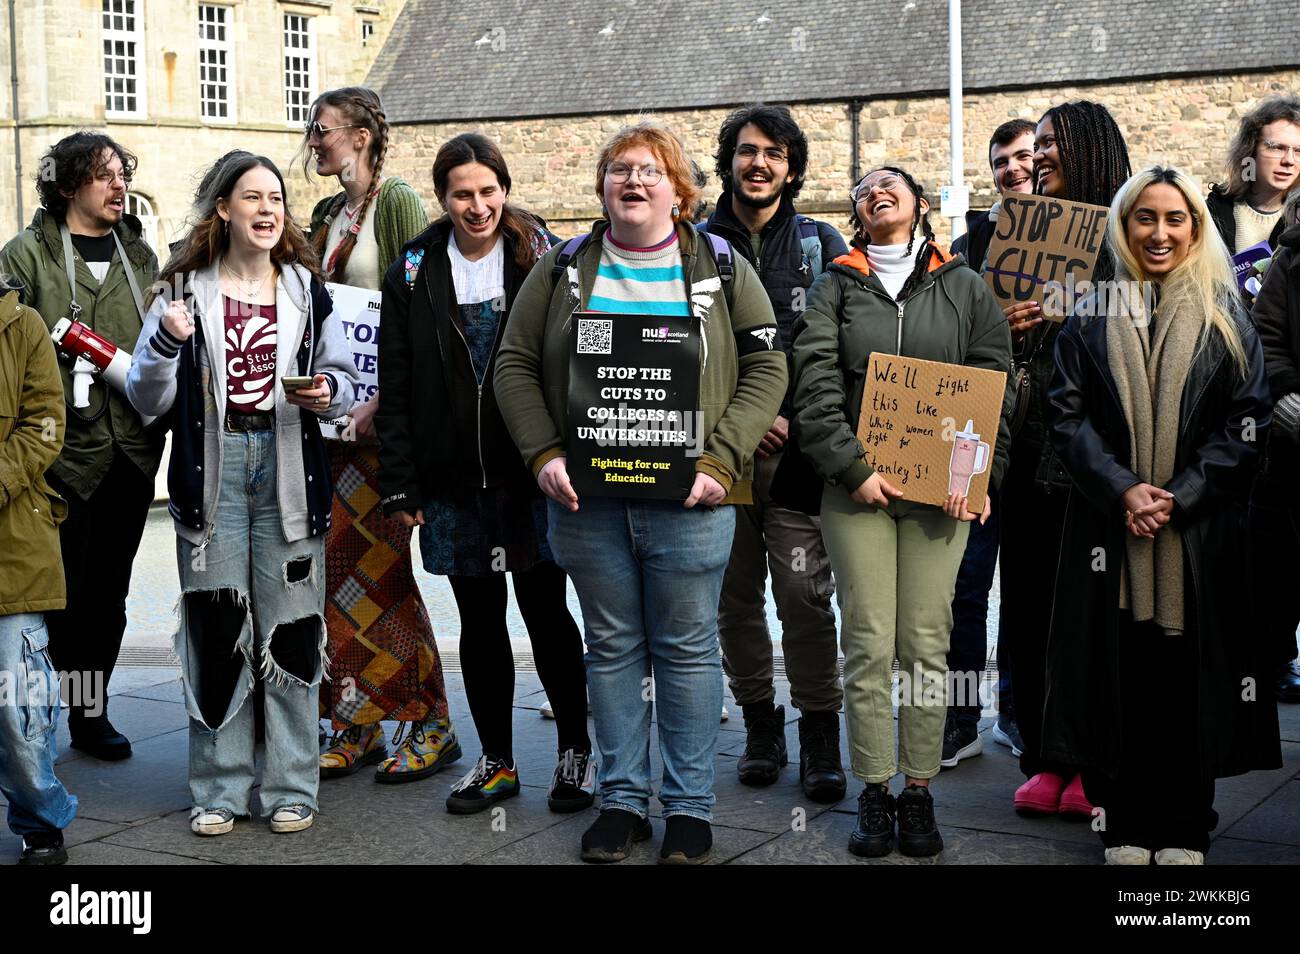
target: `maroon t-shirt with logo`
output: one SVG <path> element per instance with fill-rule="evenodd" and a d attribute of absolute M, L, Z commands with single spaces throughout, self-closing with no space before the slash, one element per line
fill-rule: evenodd
<path fill-rule="evenodd" d="M 277 339 L 276 307 L 272 305 L 254 305 L 224 296 L 225 320 L 225 346 L 227 393 L 227 413 L 265 413 L 273 411 L 275 402 Z"/>

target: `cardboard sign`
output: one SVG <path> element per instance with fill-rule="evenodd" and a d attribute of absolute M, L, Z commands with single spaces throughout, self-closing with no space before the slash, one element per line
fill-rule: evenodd
<path fill-rule="evenodd" d="M 1092 289 L 1079 284 L 1090 281 L 1104 238 L 1108 211 L 1106 207 L 1036 195 L 1009 194 L 1004 196 L 986 258 L 985 279 L 1002 307 L 1024 301 L 1038 301 L 1044 317 L 1054 321 L 1062 321 L 1076 299 Z"/>
<path fill-rule="evenodd" d="M 978 514 L 983 509 L 1003 405 L 1006 373 L 874 352 L 869 357 L 857 432 L 869 465 L 911 501 L 941 506 L 951 492 L 966 493 L 968 510 Z"/>
<path fill-rule="evenodd" d="M 570 356 L 567 452 L 567 471 L 576 494 L 686 500 L 695 479 L 695 460 L 701 451 L 698 417 L 701 339 L 695 318 L 578 312 L 574 317 Z"/>
<path fill-rule="evenodd" d="M 331 283 L 325 285 L 333 298 L 333 318 L 341 321 L 345 335 L 351 345 L 358 374 L 358 381 L 354 396 L 356 404 L 363 403 L 375 394 L 378 388 L 377 362 L 381 299 L 381 292 L 361 287 Z M 321 421 L 321 434 L 327 439 L 348 440 L 344 433 L 351 423 L 351 417 Z"/>

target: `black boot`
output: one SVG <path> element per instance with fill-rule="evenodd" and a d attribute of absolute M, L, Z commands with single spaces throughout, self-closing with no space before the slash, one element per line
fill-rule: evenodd
<path fill-rule="evenodd" d="M 788 758 L 784 727 L 785 707 L 765 703 L 742 706 L 746 728 L 746 746 L 744 754 L 738 764 L 739 781 L 743 784 L 757 786 L 769 785 L 776 781 L 781 768 L 788 764 Z"/>
<path fill-rule="evenodd" d="M 808 712 L 802 714 L 799 723 L 800 759 L 800 778 L 805 796 L 814 802 L 831 803 L 845 798 L 847 784 L 840 757 L 838 712 Z"/>
<path fill-rule="evenodd" d="M 131 757 L 132 749 L 129 740 L 114 728 L 105 713 L 92 717 L 78 716 L 79 710 L 75 710 L 69 715 L 70 746 L 103 761 L 116 761 Z"/>

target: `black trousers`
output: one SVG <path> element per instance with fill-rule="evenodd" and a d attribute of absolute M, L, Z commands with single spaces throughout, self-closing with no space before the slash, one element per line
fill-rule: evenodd
<path fill-rule="evenodd" d="M 515 671 L 506 619 L 507 597 L 505 573 L 482 577 L 448 576 L 461 618 L 460 659 L 468 703 L 484 752 L 511 761 Z M 556 717 L 559 752 L 569 748 L 591 750 L 587 729 L 587 703 L 582 637 L 567 607 L 565 574 L 555 563 L 543 560 L 526 571 L 512 573 L 514 593 L 530 639 L 537 671 Z"/>
<path fill-rule="evenodd" d="M 1122 743 L 1118 773 L 1114 779 L 1089 771 L 1084 773 L 1084 788 L 1089 800 L 1103 809 L 1104 827 L 1099 833 L 1106 848 L 1130 845 L 1151 849 L 1184 848 L 1206 853 L 1209 846 L 1209 833 L 1218 823 L 1213 807 L 1214 780 L 1202 778 L 1196 712 L 1197 656 L 1192 635 L 1167 636 L 1151 622 L 1136 624 L 1125 611 L 1120 633 L 1119 666 Z"/>
<path fill-rule="evenodd" d="M 154 482 L 119 450 L 105 476 L 87 501 L 51 473 L 46 476 L 54 489 L 69 502 L 68 516 L 60 526 L 60 539 L 67 594 L 66 609 L 46 613 L 51 660 L 58 671 L 101 673 L 105 692 L 120 650 L 126 624 L 126 602 L 133 565 L 154 495 Z M 69 725 L 74 731 L 85 714 L 73 698 L 69 712 Z"/>
<path fill-rule="evenodd" d="M 1300 509 L 1294 501 L 1296 482 L 1300 477 L 1300 468 L 1291 479 L 1277 474 L 1262 473 L 1257 477 L 1249 503 L 1248 530 L 1253 602 L 1261 628 L 1264 646 L 1271 647 L 1270 658 L 1263 660 L 1280 668 L 1297 657 L 1296 627 L 1300 622 L 1300 589 L 1295 586 L 1295 569 L 1300 563 Z"/>
<path fill-rule="evenodd" d="M 1056 568 L 1064 525 L 1068 492 L 1054 488 L 1049 494 L 1033 480 L 1038 464 L 1037 452 L 1014 453 L 998 497 L 1002 507 L 1000 561 L 1001 599 L 999 625 L 999 647 L 1006 646 L 1014 660 L 1015 717 L 1025 746 L 1019 765 L 1027 778 L 1042 772 L 1054 772 L 1069 779 L 1077 772 L 1072 767 L 1044 761 L 1041 757 L 1043 739 L 1042 726 L 1046 696 L 1047 644 L 1053 603 Z"/>

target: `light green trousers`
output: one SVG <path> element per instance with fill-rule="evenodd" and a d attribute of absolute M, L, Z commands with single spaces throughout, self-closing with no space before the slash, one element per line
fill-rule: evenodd
<path fill-rule="evenodd" d="M 900 771 L 917 779 L 938 775 L 947 702 L 947 654 L 953 619 L 951 605 L 970 527 L 931 506 L 896 500 L 885 508 L 856 504 L 841 486 L 827 486 L 822 498 L 822 533 L 834 574 L 841 615 L 841 644 L 845 660 L 843 683 L 851 771 L 866 783 L 885 783 Z M 900 665 L 900 680 L 897 755 L 892 704 L 892 665 L 896 657 Z"/>

